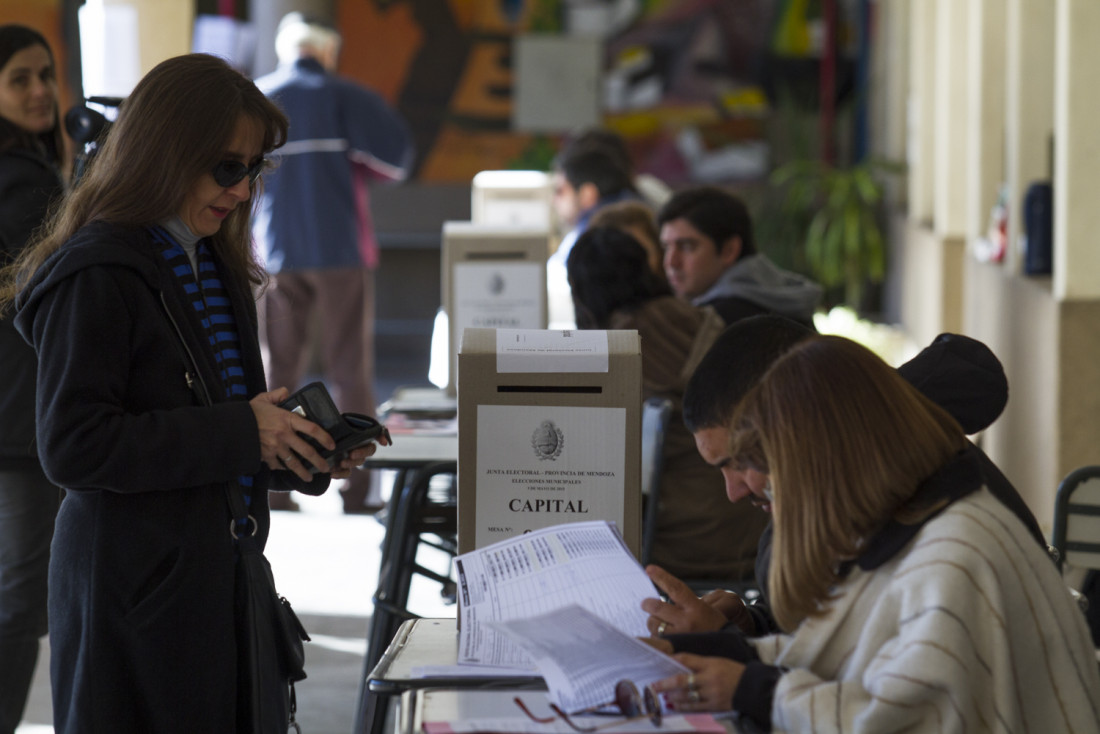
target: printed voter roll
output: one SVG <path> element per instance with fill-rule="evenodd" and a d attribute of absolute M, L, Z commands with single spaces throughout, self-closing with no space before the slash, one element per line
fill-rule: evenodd
<path fill-rule="evenodd" d="M 570 605 L 540 616 L 492 623 L 493 627 L 527 650 L 548 687 L 550 699 L 566 711 L 575 712 L 601 706 L 611 700 L 616 683 L 621 680 L 631 680 L 639 689 L 674 675 L 691 672 L 689 668 L 634 637 L 624 634 L 606 621 L 577 605 Z"/>
<path fill-rule="evenodd" d="M 530 668 L 531 662 L 526 653 L 506 637 L 489 628 L 488 623 L 536 616 L 576 603 L 631 636 L 647 636 L 647 615 L 641 608 L 641 602 L 658 594 L 654 586 L 631 554 L 614 526 L 606 522 L 583 522 L 546 528 L 457 556 L 454 563 L 458 579 L 460 636 L 459 634 L 459 663 Z"/>

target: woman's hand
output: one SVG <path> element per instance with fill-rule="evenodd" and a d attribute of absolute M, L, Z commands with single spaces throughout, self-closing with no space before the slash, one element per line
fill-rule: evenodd
<path fill-rule="evenodd" d="M 258 425 L 262 460 L 272 469 L 288 469 L 304 481 L 311 481 L 309 464 L 323 471 L 328 471 L 328 464 L 307 441 L 297 434 L 302 433 L 308 435 L 327 449 L 335 449 L 335 442 L 319 425 L 277 405 L 289 397 L 289 390 L 284 387 L 272 391 L 258 394 L 249 401 Z"/>
<path fill-rule="evenodd" d="M 353 470 L 363 464 L 364 461 L 376 452 L 378 444 L 388 446 L 392 443 L 387 433 L 383 432 L 376 440 L 362 447 L 357 448 L 349 452 L 348 456 L 336 465 L 331 473 L 332 479 L 343 479 L 349 477 Z"/>
<path fill-rule="evenodd" d="M 720 630 L 727 622 L 732 621 L 747 632 L 752 633 L 754 624 L 740 597 L 732 592 L 722 590 L 712 591 L 702 598 L 697 597 L 688 585 L 658 566 L 652 565 L 646 567 L 646 573 L 658 588 L 664 591 L 670 601 L 664 602 L 657 598 L 645 599 L 642 604 L 642 609 L 651 615 L 646 623 L 650 633 L 656 636 L 693 632 L 704 632 Z"/>
<path fill-rule="evenodd" d="M 692 672 L 688 674 L 679 674 L 653 684 L 653 691 L 665 694 L 665 699 L 672 708 L 679 712 L 706 711 L 726 711 L 731 709 L 733 696 L 745 668 L 742 664 L 725 658 L 701 656 L 687 653 L 681 653 L 674 656 L 676 660 L 689 668 Z"/>

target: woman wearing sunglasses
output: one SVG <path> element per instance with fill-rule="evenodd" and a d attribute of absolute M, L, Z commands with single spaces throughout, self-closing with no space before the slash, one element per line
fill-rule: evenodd
<path fill-rule="evenodd" d="M 1100 732 L 1100 677 L 1085 620 L 1053 564 L 1017 515 L 986 488 L 982 470 L 958 423 L 869 350 L 841 337 L 812 337 L 797 344 L 774 364 L 738 408 L 730 424 L 732 461 L 768 475 L 774 530 L 768 586 L 771 606 L 782 633 L 748 640 L 730 632 L 675 635 L 654 645 L 671 652 L 693 672 L 653 684 L 679 711 L 737 709 L 763 726 L 786 731 L 846 732 L 1047 731 L 1090 733 Z"/>
<path fill-rule="evenodd" d="M 54 722 L 57 731 L 180 732 L 237 731 L 237 652 L 234 640 L 234 548 L 226 489 L 243 493 L 261 546 L 269 533 L 268 489 L 298 489 L 315 495 L 327 489 L 330 473 L 311 478 L 309 463 L 326 471 L 328 466 L 301 433 L 332 449 L 333 439 L 315 424 L 277 406 L 289 393 L 284 387 L 267 392 L 258 344 L 253 288 L 263 281 L 250 245 L 250 204 L 268 153 L 286 140 L 287 120 L 252 83 L 216 57 L 195 54 L 166 60 L 148 73 L 125 102 L 101 149 L 45 233 L 0 280 L 0 306 L 16 304 L 16 325 L 39 357 L 37 414 L 39 449 L 47 475 L 66 490 L 56 523 L 49 582 L 50 645 Z M 345 478 L 374 448 L 356 451 L 330 475 Z"/>
<path fill-rule="evenodd" d="M 21 718 L 38 656 L 39 638 L 47 632 L 46 596 L 50 544 L 60 491 L 46 478 L 35 450 L 35 352 L 17 332 L 10 318 L 0 318 L 0 414 L 5 418 L 0 423 L 0 662 L 0 734 L 12 734 Z M 44 36 L 27 26 L 11 24 L 0 25 L 0 264 L 16 257 L 45 217 L 48 206 L 63 191 L 64 148 L 58 109 L 58 92 L 53 55 Z"/>

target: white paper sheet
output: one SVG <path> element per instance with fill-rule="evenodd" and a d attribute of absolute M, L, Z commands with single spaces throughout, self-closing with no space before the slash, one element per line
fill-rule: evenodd
<path fill-rule="evenodd" d="M 599 330 L 563 330 L 497 329 L 497 373 L 607 373 L 609 369 L 609 346 L 606 332 Z"/>
<path fill-rule="evenodd" d="M 640 607 L 642 600 L 657 596 L 658 592 L 626 547 L 614 526 L 606 522 L 580 522 L 546 528 L 516 537 L 455 557 L 458 578 L 460 627 L 458 663 L 532 668 L 529 656 L 511 640 L 490 628 L 486 623 L 538 616 L 577 603 L 630 636 L 647 636 L 647 615 Z"/>
<path fill-rule="evenodd" d="M 598 616 L 577 605 L 571 605 L 540 616 L 490 623 L 493 628 L 506 634 L 527 651 L 547 685 L 550 699 L 568 713 L 605 705 L 614 700 L 614 690 L 617 682 L 624 679 L 633 681 L 640 690 L 652 683 L 677 674 L 691 672 L 688 668 L 636 638 L 626 634 Z"/>

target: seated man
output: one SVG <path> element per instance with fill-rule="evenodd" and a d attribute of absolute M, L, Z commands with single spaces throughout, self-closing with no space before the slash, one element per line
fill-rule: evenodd
<path fill-rule="evenodd" d="M 770 313 L 779 314 L 812 328 L 814 312 L 821 300 L 824 291 L 819 285 L 795 273 L 781 269 L 756 249 L 749 213 L 741 200 L 719 188 L 706 186 L 678 191 L 658 212 L 657 221 L 664 254 L 664 267 L 670 284 L 676 295 L 697 305 L 711 305 L 728 324 L 749 316 Z"/>
<path fill-rule="evenodd" d="M 725 479 L 727 497 L 732 503 L 745 499 L 766 511 L 771 507 L 765 493 L 767 475 L 733 466 L 729 451 L 729 419 L 740 400 L 756 384 L 774 362 L 792 346 L 813 334 L 805 327 L 778 316 L 758 316 L 726 328 L 697 367 L 684 393 L 683 417 L 704 460 L 720 469 Z M 913 386 L 952 415 L 969 435 L 986 428 L 999 416 L 1007 400 L 1007 383 L 1000 363 L 986 346 L 963 335 L 944 334 L 897 371 Z M 777 630 L 764 596 L 748 607 L 736 593 L 717 591 L 700 600 L 686 585 L 656 565 L 646 569 L 653 581 L 668 594 L 669 602 L 649 598 L 642 606 L 651 615 L 648 626 L 653 635 L 715 630 L 727 625 L 756 636 Z M 971 443 L 968 450 L 976 456 L 989 490 L 1021 520 L 1037 543 L 1045 549 L 1046 542 L 1037 521 L 1010 482 L 981 450 Z M 762 594 L 766 594 L 771 540 L 770 526 L 761 537 L 756 560 L 756 578 Z"/>

